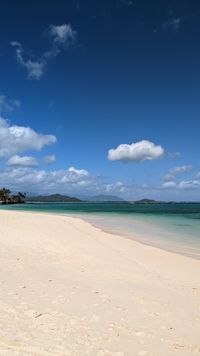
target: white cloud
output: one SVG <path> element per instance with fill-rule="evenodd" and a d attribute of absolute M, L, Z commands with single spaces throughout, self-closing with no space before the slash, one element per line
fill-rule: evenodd
<path fill-rule="evenodd" d="M 55 162 L 56 160 L 56 159 L 55 155 L 50 155 L 43 158 L 43 159 L 45 163 L 50 164 Z"/>
<path fill-rule="evenodd" d="M 180 189 L 193 188 L 194 186 L 193 181 L 177 181 L 177 178 L 181 177 L 183 175 L 191 173 L 193 170 L 193 166 L 191 165 L 181 165 L 183 166 L 178 166 L 174 167 L 167 172 L 163 179 L 164 182 L 162 183 L 161 188 L 173 188 Z"/>
<path fill-rule="evenodd" d="M 200 176 L 198 173 L 195 178 L 188 180 L 175 181 L 176 177 L 184 174 L 188 174 L 192 172 L 193 171 L 193 167 L 189 165 L 187 167 L 186 165 L 184 166 L 174 167 L 173 169 L 169 170 L 169 171 L 164 178 L 164 181 L 162 185 L 161 184 L 161 188 L 176 188 L 177 192 L 179 190 L 188 190 L 199 189 L 200 187 Z"/>
<path fill-rule="evenodd" d="M 83 169 L 79 170 L 75 169 L 77 168 L 72 167 L 71 166 L 68 170 L 70 173 L 82 176 L 87 176 L 90 174 L 85 170 Z"/>
<path fill-rule="evenodd" d="M 12 100 L 8 100 L 6 96 L 4 95 L 0 95 L 0 113 L 7 112 L 12 112 L 15 108 L 19 108 L 21 106 L 21 102 L 20 101 L 16 99 Z"/>
<path fill-rule="evenodd" d="M 175 188 L 176 187 L 176 183 L 172 181 L 166 181 L 168 182 L 164 182 L 162 185 L 162 188 Z"/>
<path fill-rule="evenodd" d="M 46 51 L 39 57 L 32 56 L 28 56 L 24 54 L 24 50 L 20 42 L 16 41 L 11 41 L 11 46 L 15 47 L 16 56 L 18 63 L 27 70 L 27 78 L 35 80 L 40 80 L 45 71 L 47 65 L 47 61 L 52 57 L 56 57 L 64 46 L 67 48 L 75 42 L 76 32 L 72 28 L 70 24 L 64 24 L 59 26 L 51 25 L 46 32 L 51 41 L 51 46 L 50 50 Z"/>
<path fill-rule="evenodd" d="M 191 165 L 185 165 L 181 166 L 178 166 L 173 168 L 168 171 L 164 178 L 164 181 L 170 181 L 174 179 L 175 179 L 175 177 L 183 174 L 187 174 L 192 172 L 193 168 L 193 166 Z"/>
<path fill-rule="evenodd" d="M 119 181 L 111 183 L 105 182 L 103 177 L 93 176 L 91 173 L 84 169 L 80 169 L 73 167 L 66 169 L 48 171 L 37 169 L 33 167 L 13 166 L 8 166 L 4 171 L 0 172 L 0 181 L 2 186 L 6 186 L 14 190 L 33 191 L 44 193 L 56 193 L 54 192 L 64 193 L 70 195 L 83 194 L 87 195 L 102 194 L 108 194 L 123 195 L 129 192 L 129 187 Z"/>
<path fill-rule="evenodd" d="M 193 189 L 200 188 L 200 181 L 198 180 L 190 180 L 188 181 L 182 181 L 178 184 L 178 188 L 181 189 Z"/>
<path fill-rule="evenodd" d="M 70 24 L 63 24 L 59 26 L 53 25 L 51 25 L 49 31 L 49 36 L 53 38 L 54 43 L 59 44 L 70 43 L 74 41 L 75 39 L 76 33 L 72 28 Z"/>
<path fill-rule="evenodd" d="M 0 179 L 1 185 L 12 186 L 14 189 L 19 188 L 30 191 L 31 187 L 35 190 L 42 191 L 57 191 L 61 192 L 73 190 L 78 191 L 83 188 L 80 187 L 88 185 L 91 189 L 92 183 L 95 179 L 84 169 L 77 169 L 73 167 L 73 171 L 71 168 L 63 170 L 57 170 L 48 172 L 44 170 L 39 170 L 31 168 L 25 167 L 10 167 L 4 171 L 0 172 Z"/>
<path fill-rule="evenodd" d="M 8 166 L 5 170 L 0 172 L 0 180 L 1 186 L 6 186 L 13 190 L 31 191 L 43 194 L 60 193 L 77 196 L 82 195 L 89 196 L 87 195 L 109 194 L 123 197 L 127 199 L 135 200 L 144 197 L 156 199 L 156 198 L 160 200 L 163 195 L 168 201 L 169 192 L 173 192 L 170 199 L 174 199 L 173 197 L 181 198 L 183 201 L 183 197 L 191 196 L 192 192 L 200 188 L 200 180 L 196 179 L 188 181 L 183 181 L 179 183 L 172 182 L 164 182 L 162 187 L 148 186 L 144 184 L 139 185 L 135 183 L 127 184 L 121 181 L 111 182 L 103 177 L 94 176 L 86 170 L 73 167 L 66 169 L 48 171 L 41 169 L 36 169 L 35 167 L 15 166 Z M 184 196 L 183 190 L 187 192 Z"/>
<path fill-rule="evenodd" d="M 106 193 L 110 193 L 111 192 L 116 194 L 121 193 L 125 193 L 129 190 L 128 189 L 125 184 L 120 181 L 115 182 L 117 183 L 107 184 L 105 186 L 105 191 Z"/>
<path fill-rule="evenodd" d="M 132 162 L 142 162 L 148 160 L 153 160 L 162 158 L 164 154 L 164 150 L 161 145 L 156 145 L 152 142 L 145 140 L 143 140 L 138 142 L 130 144 L 123 144 L 119 145 L 116 149 L 110 149 L 108 153 L 108 159 L 113 161 Z"/>
<path fill-rule="evenodd" d="M 34 150 L 38 151 L 42 149 L 46 145 L 51 144 L 56 142 L 56 137 L 52 135 L 45 135 L 38 133 L 31 128 L 30 127 L 26 127 L 14 125 L 10 125 L 6 119 L 0 118 L 0 159 L 10 157 L 19 153 L 24 152 L 30 150 Z"/>
<path fill-rule="evenodd" d="M 9 166 L 14 166 L 21 167 L 19 166 L 26 167 L 36 167 L 38 166 L 38 162 L 37 162 L 36 158 L 29 156 L 23 156 L 15 155 L 9 159 L 6 163 Z"/>
<path fill-rule="evenodd" d="M 20 63 L 27 69 L 28 73 L 28 78 L 32 79 L 39 80 L 44 73 L 45 66 L 46 64 L 45 62 L 40 60 L 38 61 L 34 61 L 30 59 L 23 63 Z"/>
<path fill-rule="evenodd" d="M 46 63 L 43 58 L 35 60 L 28 58 L 29 59 L 24 59 L 23 51 L 24 52 L 22 45 L 19 42 L 13 41 L 12 40 L 11 45 L 15 48 L 17 60 L 20 65 L 25 68 L 26 68 L 28 74 L 28 78 L 31 79 L 39 80 L 44 73 Z"/>
<path fill-rule="evenodd" d="M 76 31 L 73 30 L 71 25 L 69 24 L 64 24 L 59 26 L 53 25 L 51 25 L 47 31 L 46 29 L 46 33 L 52 43 L 50 50 L 44 53 L 44 58 L 49 59 L 52 57 L 56 57 L 60 52 L 62 48 L 68 48 L 74 44 L 76 39 Z"/>

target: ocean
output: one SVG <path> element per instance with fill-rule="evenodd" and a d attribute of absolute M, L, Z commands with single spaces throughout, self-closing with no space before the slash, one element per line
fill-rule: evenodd
<path fill-rule="evenodd" d="M 4 209 L 21 211 L 40 212 L 69 215 L 82 218 L 86 220 L 101 229 L 131 239 L 173 252 L 182 254 L 196 259 L 200 259 L 200 203 L 181 203 L 159 204 L 135 204 L 123 202 L 124 203 L 107 203 L 82 202 L 78 203 L 31 203 L 15 205 L 0 205 L 0 209 Z"/>

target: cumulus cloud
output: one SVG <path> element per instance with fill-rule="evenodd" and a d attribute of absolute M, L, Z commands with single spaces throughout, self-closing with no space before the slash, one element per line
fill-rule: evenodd
<path fill-rule="evenodd" d="M 143 140 L 138 142 L 130 144 L 122 144 L 118 146 L 118 147 L 114 149 L 110 149 L 108 153 L 108 159 L 113 161 L 132 162 L 141 162 L 150 160 L 154 160 L 162 158 L 164 155 L 164 150 L 162 146 L 161 145 L 157 145 L 152 142 L 145 140 Z"/>
<path fill-rule="evenodd" d="M 179 197 L 183 198 L 183 190 L 191 192 L 200 189 L 200 180 L 196 179 L 185 181 L 181 181 L 180 183 L 170 182 L 164 182 L 162 188 L 157 186 L 132 183 L 128 184 L 121 181 L 111 182 L 103 177 L 95 176 L 83 168 L 70 167 L 66 169 L 47 171 L 43 169 L 38 169 L 34 167 L 19 165 L 8 165 L 5 170 L 0 172 L 0 181 L 2 186 L 6 186 L 13 190 L 31 191 L 43 194 L 50 194 L 56 192 L 71 195 L 83 195 L 110 194 L 124 197 L 128 199 L 134 199 L 144 197 L 160 198 L 163 193 L 165 197 L 167 191 L 173 190 L 173 196 Z"/>
<path fill-rule="evenodd" d="M 102 177 L 92 175 L 90 172 L 82 168 L 70 167 L 66 169 L 47 171 L 43 169 L 37 169 L 33 167 L 9 165 L 5 170 L 0 172 L 0 181 L 2 186 L 6 186 L 14 190 L 33 191 L 48 194 L 57 192 L 70 195 L 83 194 L 87 195 L 102 194 L 109 194 L 122 195 L 127 194 L 130 188 L 120 181 L 109 183 Z"/>
<path fill-rule="evenodd" d="M 72 166 L 66 169 L 52 170 L 38 169 L 38 162 L 36 158 L 30 155 L 22 155 L 23 152 L 34 150 L 39 151 L 46 145 L 56 142 L 56 137 L 52 135 L 46 135 L 39 133 L 28 127 L 13 125 L 8 121 L 0 117 L 0 158 L 5 164 L 4 169 L 0 173 L 0 182 L 2 186 L 7 186 L 12 190 L 35 191 L 47 194 L 53 192 L 68 193 L 69 195 L 73 193 L 89 195 L 104 193 L 113 193 L 122 195 L 128 191 L 126 185 L 119 181 L 110 183 L 109 180 L 99 176 L 94 176 L 85 169 Z M 55 155 L 50 155 L 41 159 L 40 163 L 51 163 L 55 161 Z"/>
<path fill-rule="evenodd" d="M 4 158 L 8 158 L 19 153 L 24 152 L 30 150 L 34 150 L 38 151 L 42 149 L 46 145 L 48 145 L 56 142 L 56 137 L 53 135 L 46 135 L 38 133 L 29 127 L 20 126 L 14 125 L 10 125 L 8 121 L 0 117 L 0 159 Z"/>
<path fill-rule="evenodd" d="M 45 163 L 50 164 L 55 162 L 56 160 L 56 159 L 55 155 L 48 155 L 50 156 L 45 156 L 43 159 Z"/>
<path fill-rule="evenodd" d="M 181 189 L 193 189 L 200 188 L 200 180 L 197 180 L 193 179 L 195 180 L 182 181 L 178 184 L 178 188 Z"/>
<path fill-rule="evenodd" d="M 21 102 L 19 100 L 15 99 L 11 100 L 7 99 L 8 98 L 4 95 L 0 95 L 0 113 L 7 112 L 12 112 L 15 108 L 19 108 L 21 106 Z"/>
<path fill-rule="evenodd" d="M 37 162 L 36 158 L 29 156 L 23 156 L 15 155 L 9 159 L 6 163 L 8 166 L 25 167 L 36 167 L 38 166 L 38 162 Z"/>
<path fill-rule="evenodd" d="M 171 169 L 170 169 L 164 177 L 164 180 L 161 186 L 161 188 L 167 189 L 166 188 L 176 189 L 177 192 L 181 190 L 189 190 L 191 191 L 195 189 L 200 189 L 200 174 L 195 174 L 197 175 L 190 179 L 181 179 L 183 175 L 186 175 L 191 173 L 194 169 L 192 165 L 185 165 L 181 166 L 178 166 Z"/>
<path fill-rule="evenodd" d="M 81 176 L 88 176 L 89 174 L 86 170 L 82 169 L 80 170 L 79 168 L 79 170 L 73 167 L 70 167 L 68 170 L 69 172 L 78 176 L 80 175 Z"/>
<path fill-rule="evenodd" d="M 178 182 L 177 183 L 173 181 L 165 182 L 162 184 L 162 188 L 176 188 L 178 190 L 188 190 L 199 189 L 200 187 L 200 180 L 194 179 L 190 180 L 185 180 Z"/>
<path fill-rule="evenodd" d="M 166 181 L 168 182 L 164 182 L 162 185 L 162 188 L 175 188 L 176 187 L 176 183 L 172 181 Z"/>
<path fill-rule="evenodd" d="M 27 73 L 27 78 L 35 80 L 40 80 L 45 71 L 47 65 L 47 61 L 52 57 L 56 57 L 60 53 L 61 49 L 65 47 L 67 48 L 75 42 L 76 32 L 72 28 L 70 24 L 63 24 L 59 26 L 53 25 L 52 24 L 46 32 L 51 42 L 51 48 L 47 51 L 43 53 L 40 57 L 31 56 L 27 56 L 24 52 L 23 46 L 20 42 L 16 41 L 11 41 L 11 46 L 13 46 L 15 50 L 17 60 L 20 65 L 26 69 Z"/>
<path fill-rule="evenodd" d="M 50 171 L 41 170 L 20 166 L 22 167 L 9 167 L 5 170 L 0 173 L 0 180 L 1 184 L 11 187 L 15 189 L 23 188 L 23 190 L 29 190 L 34 187 L 34 190 L 47 192 L 56 191 L 63 192 L 72 190 L 79 191 L 79 188 L 82 189 L 82 186 L 92 186 L 92 182 L 97 180 L 89 174 L 90 173 L 83 169 L 77 169 L 73 167 L 66 169 Z"/>
<path fill-rule="evenodd" d="M 115 182 L 117 183 L 107 184 L 105 186 L 105 192 L 108 193 L 112 193 L 110 192 L 118 194 L 119 193 L 124 193 L 128 192 L 128 188 L 125 184 L 120 181 Z"/>

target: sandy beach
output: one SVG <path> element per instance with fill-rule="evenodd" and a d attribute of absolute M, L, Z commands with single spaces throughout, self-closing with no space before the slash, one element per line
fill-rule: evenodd
<path fill-rule="evenodd" d="M 56 215 L 4 211 L 0 211 L 0 283 L 1 287 L 0 302 L 0 355 L 26 355 L 121 356 L 146 356 L 191 355 L 200 354 L 200 261 L 162 250 L 104 232 L 80 219 Z"/>

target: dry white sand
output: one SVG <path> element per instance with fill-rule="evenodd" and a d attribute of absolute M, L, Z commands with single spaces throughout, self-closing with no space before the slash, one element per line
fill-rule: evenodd
<path fill-rule="evenodd" d="M 79 219 L 62 216 L 4 211 L 0 211 L 0 355 L 23 355 L 124 356 L 144 356 L 191 355 L 200 354 L 200 261 L 171 253 L 103 232 Z"/>

